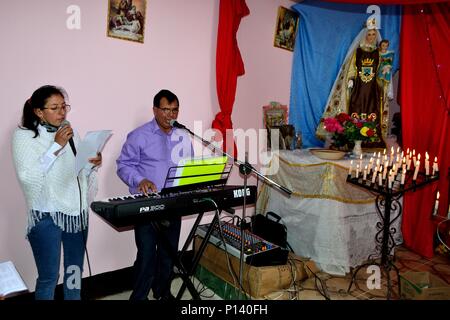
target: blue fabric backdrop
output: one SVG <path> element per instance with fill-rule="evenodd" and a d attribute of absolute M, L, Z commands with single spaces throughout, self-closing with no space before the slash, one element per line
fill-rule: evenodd
<path fill-rule="evenodd" d="M 363 27 L 366 20 L 373 13 L 365 13 L 369 5 L 330 3 L 313 0 L 307 0 L 291 7 L 300 14 L 300 19 L 294 52 L 291 81 L 291 91 L 289 117 L 289 123 L 300 129 L 303 135 L 303 148 L 322 146 L 323 142 L 315 138 L 315 131 L 322 115 L 329 94 L 350 45 Z M 380 32 L 382 37 L 390 40 L 389 50 L 395 51 L 393 74 L 398 69 L 399 61 L 399 43 L 401 8 L 400 6 L 389 5 L 381 7 L 381 27 Z"/>

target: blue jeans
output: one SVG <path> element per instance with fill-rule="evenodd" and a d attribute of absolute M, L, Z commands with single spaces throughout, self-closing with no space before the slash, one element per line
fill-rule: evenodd
<path fill-rule="evenodd" d="M 82 275 L 84 255 L 84 238 L 87 239 L 87 230 L 76 233 L 69 233 L 62 230 L 55 224 L 50 216 L 46 215 L 31 229 L 28 235 L 28 239 L 31 245 L 38 273 L 38 277 L 36 282 L 35 295 L 35 300 L 53 300 L 55 291 L 59 276 L 61 253 L 61 243 L 63 247 L 64 259 L 64 300 L 80 300 L 81 281 Z"/>
<path fill-rule="evenodd" d="M 133 290 L 129 300 L 146 300 L 151 288 L 155 298 L 166 297 L 170 292 L 170 283 L 173 266 L 173 261 L 167 248 L 168 244 L 172 247 L 175 253 L 177 253 L 181 224 L 181 218 L 176 218 L 167 221 L 163 221 L 162 231 L 166 237 L 161 236 L 151 224 L 143 224 L 135 227 L 135 238 L 137 249 L 137 256 L 134 265 L 134 279 Z"/>

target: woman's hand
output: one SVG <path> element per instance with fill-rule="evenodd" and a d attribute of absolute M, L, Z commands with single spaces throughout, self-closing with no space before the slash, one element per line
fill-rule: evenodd
<path fill-rule="evenodd" d="M 90 158 L 88 159 L 90 163 L 94 164 L 94 167 L 97 167 L 101 165 L 102 163 L 102 154 L 99 152 L 98 152 L 96 157 L 92 158 Z"/>
<path fill-rule="evenodd" d="M 55 142 L 56 142 L 62 147 L 64 147 L 70 139 L 71 138 L 73 137 L 73 130 L 70 125 L 66 125 L 64 126 L 59 128 L 56 133 L 55 136 Z"/>

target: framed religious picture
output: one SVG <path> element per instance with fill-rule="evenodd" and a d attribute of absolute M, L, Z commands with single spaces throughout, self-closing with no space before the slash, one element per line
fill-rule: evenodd
<path fill-rule="evenodd" d="M 277 47 L 292 51 L 294 50 L 295 42 L 298 26 L 299 21 L 299 17 L 298 13 L 294 11 L 281 6 L 278 9 L 277 21 L 276 22 L 274 41 L 274 46 Z"/>
<path fill-rule="evenodd" d="M 144 41 L 144 30 L 146 14 L 146 0 L 108 0 L 109 4 L 108 6 L 107 31 L 107 36 L 127 40 L 143 43 Z"/>
<path fill-rule="evenodd" d="M 287 105 L 281 105 L 280 103 L 276 102 L 271 102 L 271 104 L 266 106 L 263 106 L 263 119 L 265 128 L 276 127 L 286 124 L 287 124 L 288 118 L 288 110 Z"/>
<path fill-rule="evenodd" d="M 278 149 L 290 149 L 291 147 L 295 131 L 293 126 L 287 124 L 288 120 L 288 109 L 287 105 L 282 105 L 277 102 L 271 102 L 270 105 L 263 106 L 263 117 L 264 125 L 267 131 L 267 145 L 269 151 L 273 148 Z M 279 140 L 274 142 L 278 144 L 277 146 L 272 146 L 272 130 L 277 130 L 278 134 Z"/>

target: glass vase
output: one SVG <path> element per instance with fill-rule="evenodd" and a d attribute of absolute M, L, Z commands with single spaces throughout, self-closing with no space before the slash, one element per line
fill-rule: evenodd
<path fill-rule="evenodd" d="M 357 158 L 359 158 L 362 154 L 362 147 L 361 145 L 362 141 L 360 140 L 355 140 L 354 143 L 354 147 L 352 151 L 353 155 Z"/>

